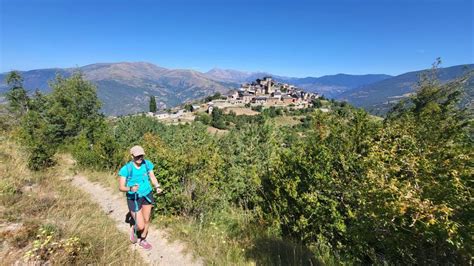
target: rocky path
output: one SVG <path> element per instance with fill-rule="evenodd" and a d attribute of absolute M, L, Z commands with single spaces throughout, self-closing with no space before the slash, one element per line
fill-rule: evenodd
<path fill-rule="evenodd" d="M 137 249 L 145 261 L 152 265 L 204 265 L 201 259 L 193 259 L 192 255 L 188 253 L 184 253 L 185 247 L 182 243 L 167 241 L 167 233 L 157 228 L 152 226 L 147 237 L 148 242 L 153 245 L 153 250 L 147 251 L 137 245 L 130 244 L 131 248 Z M 129 226 L 124 222 L 126 214 L 128 210 L 124 197 L 120 193 L 115 193 L 109 188 L 105 188 L 97 183 L 93 183 L 83 176 L 78 175 L 73 177 L 72 184 L 88 193 L 94 201 L 98 203 L 105 213 L 115 221 L 119 230 L 127 234 L 124 238 L 124 241 L 128 241 Z"/>

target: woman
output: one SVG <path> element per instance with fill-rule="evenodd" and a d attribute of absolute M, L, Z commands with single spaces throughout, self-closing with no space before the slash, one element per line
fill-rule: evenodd
<path fill-rule="evenodd" d="M 141 146 L 135 146 L 130 149 L 132 160 L 121 168 L 118 174 L 119 176 L 119 191 L 126 192 L 127 200 L 127 204 L 130 212 L 134 220 L 135 224 L 133 229 L 130 233 L 130 241 L 136 244 L 139 240 L 139 245 L 146 250 L 150 250 L 152 247 L 146 240 L 149 227 L 151 212 L 154 203 L 151 182 L 159 195 L 162 191 L 159 184 L 153 172 L 154 165 L 149 161 L 144 159 L 145 152 Z"/>

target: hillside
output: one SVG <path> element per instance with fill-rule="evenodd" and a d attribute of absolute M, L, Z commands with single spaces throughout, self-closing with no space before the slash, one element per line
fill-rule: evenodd
<path fill-rule="evenodd" d="M 362 107 L 367 110 L 377 114 L 384 114 L 391 106 L 402 98 L 404 98 L 415 91 L 416 85 L 419 80 L 421 74 L 427 70 L 409 72 L 377 82 L 363 86 L 354 90 L 341 93 L 336 98 L 340 100 L 345 100 L 358 107 Z M 474 70 L 474 64 L 467 65 L 461 65 L 438 69 L 438 77 L 441 82 L 449 81 L 461 76 L 470 70 Z M 468 97 L 472 97 L 472 82 L 470 82 L 470 86 L 468 86 Z"/>

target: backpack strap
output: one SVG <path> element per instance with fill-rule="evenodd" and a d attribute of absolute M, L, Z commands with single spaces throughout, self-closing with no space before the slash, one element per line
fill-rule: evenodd
<path fill-rule="evenodd" d="M 148 160 L 144 160 L 144 162 L 147 174 L 149 177 L 149 170 L 148 165 L 149 161 Z"/>
<path fill-rule="evenodd" d="M 127 168 L 127 172 L 128 174 L 126 178 L 126 184 L 127 184 L 132 175 L 133 168 L 132 163 L 134 162 L 130 161 L 126 164 Z"/>

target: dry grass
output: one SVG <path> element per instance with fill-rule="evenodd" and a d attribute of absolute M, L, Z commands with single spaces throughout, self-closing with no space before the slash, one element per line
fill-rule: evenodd
<path fill-rule="evenodd" d="M 276 126 L 290 126 L 290 127 L 301 123 L 300 119 L 304 117 L 305 116 L 276 116 L 278 117 L 274 117 L 273 120 L 274 121 Z"/>
<path fill-rule="evenodd" d="M 210 126 L 207 127 L 207 132 L 213 135 L 221 136 L 229 132 L 228 130 L 223 130 Z"/>
<path fill-rule="evenodd" d="M 224 111 L 227 115 L 230 111 L 232 111 L 237 115 L 256 115 L 260 114 L 260 113 L 250 109 L 251 108 L 239 107 L 228 107 L 224 109 Z"/>
<path fill-rule="evenodd" d="M 374 121 L 378 122 L 382 122 L 384 119 L 384 118 L 379 116 L 373 115 L 369 115 L 369 118 L 373 120 Z"/>
<path fill-rule="evenodd" d="M 137 253 L 130 250 L 127 236 L 117 230 L 114 222 L 103 213 L 97 204 L 93 203 L 85 194 L 71 185 L 70 180 L 72 173 L 67 163 L 69 159 L 63 156 L 58 158 L 59 164 L 55 167 L 43 172 L 30 172 L 25 165 L 25 154 L 20 151 L 18 145 L 8 137 L 3 139 L 0 145 L 0 191 L 0 217 L 1 250 L 2 264 L 13 264 L 17 262 L 25 261 L 25 254 L 29 254 L 29 261 L 59 265 L 66 264 L 121 264 L 142 265 L 143 261 Z"/>
<path fill-rule="evenodd" d="M 118 173 L 110 172 L 89 170 L 85 169 L 81 169 L 80 172 L 81 175 L 87 177 L 88 180 L 92 182 L 101 184 L 102 186 L 111 188 L 118 193 L 122 193 L 118 191 Z"/>

